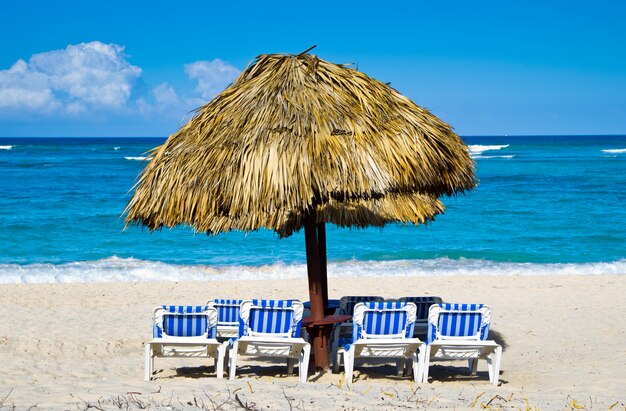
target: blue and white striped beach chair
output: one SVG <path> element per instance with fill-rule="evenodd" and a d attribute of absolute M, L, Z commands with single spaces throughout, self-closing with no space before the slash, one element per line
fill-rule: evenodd
<path fill-rule="evenodd" d="M 340 357 L 343 356 L 347 384 L 351 384 L 355 358 L 395 358 L 400 371 L 407 359 L 412 360 L 415 382 L 421 382 L 421 373 L 425 344 L 417 338 L 413 338 L 414 325 L 416 312 L 415 304 L 396 301 L 394 302 L 367 302 L 357 304 L 354 309 L 352 341 L 339 347 L 335 362 L 340 364 Z"/>
<path fill-rule="evenodd" d="M 437 296 L 406 296 L 398 299 L 398 301 L 410 302 L 415 304 L 417 309 L 416 313 L 415 328 L 414 335 L 418 337 L 426 339 L 429 309 L 431 305 L 440 304 L 443 302 L 441 298 Z"/>
<path fill-rule="evenodd" d="M 218 314 L 217 327 L 217 336 L 219 339 L 237 337 L 239 328 L 239 314 L 240 306 L 243 300 L 237 299 L 212 299 L 207 301 L 207 306 L 215 308 Z"/>
<path fill-rule="evenodd" d="M 217 378 L 222 378 L 226 347 L 219 343 L 216 338 L 217 310 L 204 306 L 175 306 L 169 305 L 156 307 L 153 313 L 153 339 L 145 344 L 145 380 L 149 381 L 152 377 L 155 357 L 214 357 Z"/>
<path fill-rule="evenodd" d="M 492 312 L 489 306 L 481 304 L 435 304 L 429 309 L 427 344 L 423 370 L 423 383 L 428 381 L 430 362 L 438 360 L 468 360 L 471 375 L 476 372 L 478 359 L 487 359 L 490 383 L 498 386 L 499 372 L 501 363 L 502 347 L 494 341 L 487 339 L 491 320 Z"/>
<path fill-rule="evenodd" d="M 246 300 L 241 303 L 240 310 L 239 330 L 238 337 L 231 340 L 231 347 L 229 351 L 229 377 L 232 381 L 235 377 L 238 355 L 253 355 L 263 357 L 275 357 L 288 358 L 288 374 L 293 373 L 293 364 L 297 359 L 299 366 L 299 380 L 306 383 L 310 353 L 310 344 L 300 337 L 300 331 L 303 314 L 303 304 L 296 300 Z"/>
<path fill-rule="evenodd" d="M 337 324 L 336 323 L 331 336 L 331 358 L 335 359 L 333 366 L 333 372 L 335 373 L 339 372 L 339 364 L 336 360 L 339 346 L 348 342 L 351 340 L 352 332 L 352 320 Z M 342 296 L 339 301 L 339 308 L 337 312 L 340 315 L 348 315 L 353 316 L 354 308 L 358 303 L 365 302 L 381 302 L 385 299 L 381 296 L 362 296 Z"/>
<path fill-rule="evenodd" d="M 363 302 L 381 302 L 385 299 L 381 296 L 344 296 L 340 298 L 339 315 L 353 315 L 354 309 L 357 304 Z"/>

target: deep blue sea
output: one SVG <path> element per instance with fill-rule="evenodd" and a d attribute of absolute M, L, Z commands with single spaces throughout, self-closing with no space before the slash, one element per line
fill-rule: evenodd
<path fill-rule="evenodd" d="M 390 225 L 383 229 L 327 229 L 329 276 L 442 275 L 474 275 L 626 274 L 626 136 L 501 136 L 497 137 L 463 137 L 472 150 L 480 185 L 474 192 L 444 200 L 446 212 L 427 226 Z M 183 227 L 153 233 L 135 226 L 125 230 L 121 216 L 139 172 L 145 165 L 146 151 L 164 142 L 165 138 L 42 138 L 0 138 L 0 283 L 94 282 L 99 281 L 159 281 L 200 280 L 210 278 L 277 278 L 306 276 L 303 232 L 281 241 L 273 232 L 263 230 L 249 234 L 234 232 L 211 237 Z"/>

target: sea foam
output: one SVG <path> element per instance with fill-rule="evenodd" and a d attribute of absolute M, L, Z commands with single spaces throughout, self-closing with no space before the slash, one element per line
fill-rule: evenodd
<path fill-rule="evenodd" d="M 11 145 L 0 145 L 0 150 L 10 150 L 14 147 Z"/>
<path fill-rule="evenodd" d="M 499 158 L 510 159 L 515 157 L 515 155 L 510 155 L 492 156 L 476 155 L 472 155 L 472 158 L 477 159 L 490 159 Z"/>
<path fill-rule="evenodd" d="M 102 260 L 56 264 L 32 264 L 28 265 L 0 264 L 0 284 L 59 283 L 136 282 L 207 281 L 306 279 L 306 264 L 287 264 L 280 262 L 269 265 L 255 266 L 233 265 L 229 266 L 179 265 L 128 258 L 110 257 Z M 356 260 L 330 263 L 328 267 L 329 278 L 376 277 L 474 276 L 506 276 L 521 275 L 525 276 L 562 275 L 622 275 L 626 273 L 626 260 L 597 263 L 556 263 L 552 264 L 499 262 L 473 259 L 459 259 L 440 258 L 427 260 L 362 261 Z"/>
<path fill-rule="evenodd" d="M 494 151 L 503 149 L 509 147 L 508 143 L 505 145 L 470 145 L 468 146 L 470 150 L 470 154 L 473 158 L 480 155 L 486 151 Z"/>
<path fill-rule="evenodd" d="M 128 157 L 123 157 L 127 160 L 139 161 L 143 161 L 151 159 L 151 157 L 137 156 L 126 156 Z"/>
<path fill-rule="evenodd" d="M 621 148 L 623 149 L 608 149 L 602 150 L 602 152 L 607 153 L 615 154 L 626 153 L 626 148 Z"/>

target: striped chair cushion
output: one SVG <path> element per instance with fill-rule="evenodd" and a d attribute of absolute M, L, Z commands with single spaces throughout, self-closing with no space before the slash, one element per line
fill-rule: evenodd
<path fill-rule="evenodd" d="M 380 296 L 342 296 L 340 302 L 339 315 L 353 315 L 355 305 L 361 302 L 369 302 L 373 301 L 380 302 L 384 301 L 384 298 Z"/>
<path fill-rule="evenodd" d="M 293 304 L 293 300 L 277 300 L 257 299 L 253 299 L 252 301 L 254 306 L 267 307 L 291 307 Z"/>
<path fill-rule="evenodd" d="M 408 324 L 407 319 L 407 313 L 405 309 L 406 302 L 397 301 L 387 302 L 370 302 L 364 302 L 366 309 L 363 315 L 362 324 L 355 322 L 353 325 L 353 342 L 363 337 L 363 331 L 370 336 L 394 335 L 403 334 L 407 337 L 411 338 L 413 331 L 413 324 Z"/>
<path fill-rule="evenodd" d="M 167 305 L 162 307 L 167 311 L 163 315 L 163 329 L 162 331 L 157 323 L 153 331 L 154 337 L 163 337 L 164 334 L 169 336 L 182 337 L 191 337 L 202 336 L 206 334 L 208 325 L 206 315 L 202 313 L 208 308 L 205 306 L 177 306 Z M 209 330 L 209 338 L 215 338 L 215 327 Z"/>
<path fill-rule="evenodd" d="M 427 321 L 428 317 L 428 312 L 431 305 L 435 304 L 439 304 L 443 302 L 441 298 L 436 296 L 413 296 L 411 297 L 401 297 L 398 301 L 410 302 L 414 303 L 417 308 L 416 317 L 416 321 Z"/>
<path fill-rule="evenodd" d="M 427 341 L 429 343 L 435 340 L 437 329 L 443 337 L 449 336 L 452 337 L 466 337 L 480 335 L 480 340 L 486 340 L 488 337 L 489 327 L 488 323 L 481 326 L 482 320 L 482 315 L 479 311 L 483 306 L 483 304 L 437 304 L 443 311 L 439 314 L 436 325 L 429 322 Z"/>
<path fill-rule="evenodd" d="M 302 321 L 301 317 L 296 323 L 294 319 L 294 312 L 291 308 L 293 305 L 293 300 L 278 300 L 252 299 L 253 308 L 250 311 L 248 323 L 251 330 L 258 333 L 286 333 L 292 330 L 292 337 L 300 338 L 300 330 Z M 246 335 L 246 328 L 240 316 L 239 321 L 239 337 Z"/>
<path fill-rule="evenodd" d="M 227 299 L 214 299 L 212 302 L 212 306 L 217 309 L 218 319 L 218 325 L 237 325 L 239 320 L 239 315 L 240 305 L 243 300 Z"/>
<path fill-rule="evenodd" d="M 289 308 L 265 307 L 253 307 L 250 311 L 249 325 L 251 330 L 258 333 L 287 333 L 293 328 L 293 310 Z"/>
<path fill-rule="evenodd" d="M 183 306 L 169 305 L 163 305 L 163 307 L 166 311 L 174 313 L 197 313 L 205 311 L 207 308 L 207 306 L 187 306 L 181 305 Z"/>

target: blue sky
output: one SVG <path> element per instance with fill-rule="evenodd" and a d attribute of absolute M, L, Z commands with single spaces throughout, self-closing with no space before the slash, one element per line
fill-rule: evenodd
<path fill-rule="evenodd" d="M 0 28 L 0 137 L 39 136 L 166 136 L 176 131 L 192 111 L 227 86 L 252 59 L 262 53 L 299 53 L 315 43 L 317 56 L 338 63 L 355 63 L 360 71 L 391 85 L 453 126 L 460 135 L 625 134 L 626 126 L 626 1 L 595 1 L 375 2 L 246 2 L 84 1 L 58 1 L 2 2 Z"/>

